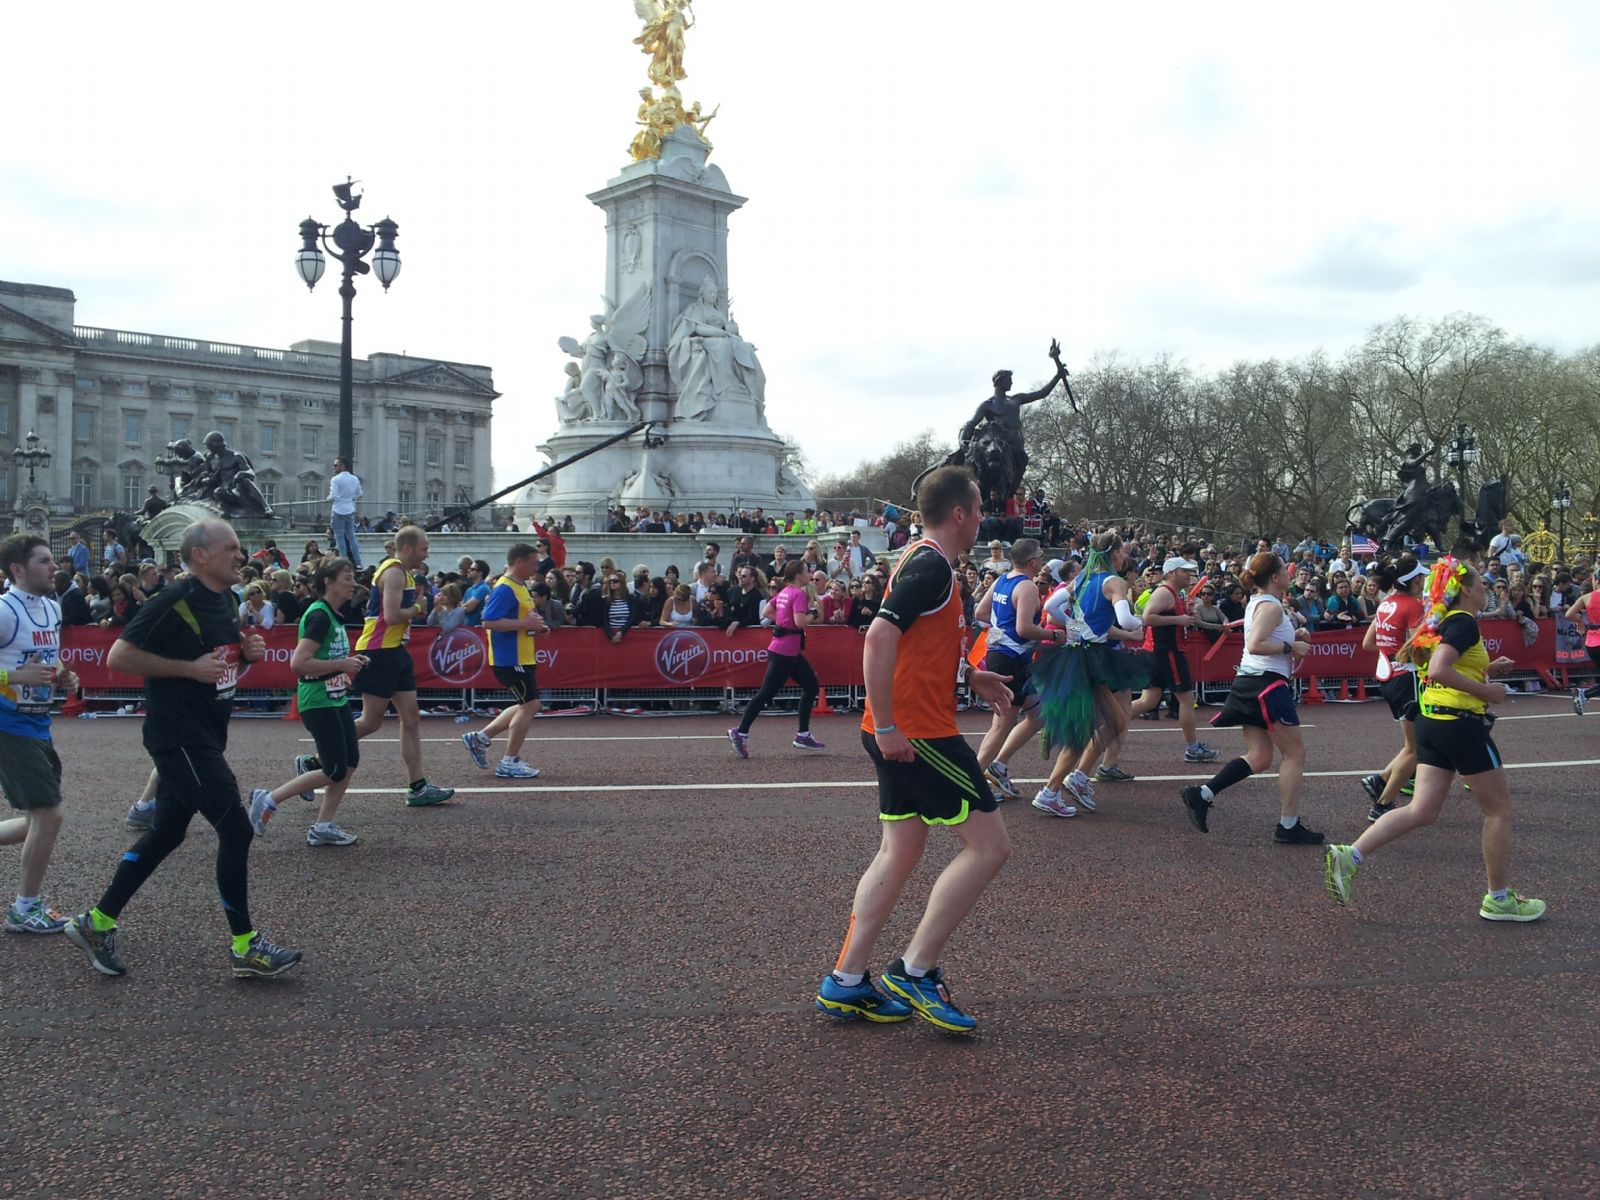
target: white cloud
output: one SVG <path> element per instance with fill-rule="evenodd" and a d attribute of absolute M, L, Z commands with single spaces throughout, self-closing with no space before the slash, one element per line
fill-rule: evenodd
<path fill-rule="evenodd" d="M 1071 366 L 1104 349 L 1173 354 L 1206 368 L 1244 356 L 1338 350 L 1396 312 L 1480 311 L 1514 333 L 1565 348 L 1590 342 L 1600 301 L 1597 46 L 1600 20 L 1588 6 L 1553 3 L 1095 6 L 1060 2 L 776 5 L 697 0 L 684 94 L 723 108 L 711 131 L 718 161 L 749 205 L 730 220 L 730 279 L 744 333 L 762 348 L 774 425 L 798 436 L 819 470 L 842 469 L 927 426 L 951 434 L 1007 364 L 1023 384 L 1046 373 L 1045 346 L 1059 335 Z M 602 284 L 603 221 L 586 198 L 623 166 L 644 64 L 627 0 L 560 5 L 360 6 L 281 5 L 267 10 L 172 2 L 154 10 L 30 7 L 7 15 L 13 43 L 50 49 L 11 61 L 9 93 L 33 100 L 8 126 L 0 205 L 8 245 L 0 276 L 75 288 L 82 322 L 272 345 L 338 334 L 334 289 L 307 294 L 291 272 L 299 219 L 336 213 L 327 186 L 351 172 L 365 182 L 368 216 L 397 219 L 405 270 L 388 296 L 367 282 L 355 307 L 357 352 L 400 351 L 492 364 L 505 398 L 496 406 L 496 467 L 506 481 L 538 465 L 532 444 L 552 429 L 562 358 L 554 339 L 582 329 Z"/>

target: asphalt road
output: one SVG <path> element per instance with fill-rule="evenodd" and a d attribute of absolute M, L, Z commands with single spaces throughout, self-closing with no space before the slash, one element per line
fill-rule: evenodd
<path fill-rule="evenodd" d="M 1174 722 L 1139 726 L 1123 759 L 1141 781 L 1100 787 L 1100 812 L 1065 822 L 1007 804 L 1016 855 L 949 946 L 945 964 L 955 998 L 981 1019 L 977 1036 L 957 1040 L 921 1023 L 863 1027 L 827 1020 L 812 1008 L 814 986 L 837 954 L 855 881 L 876 846 L 875 795 L 850 717 L 819 720 L 822 754 L 790 749 L 788 719 L 759 722 L 749 763 L 731 756 L 719 717 L 542 719 L 527 757 L 546 771 L 533 785 L 500 781 L 470 766 L 450 720 L 425 721 L 429 774 L 464 789 L 452 806 L 407 810 L 393 721 L 373 741 L 341 818 L 362 840 L 348 850 L 304 846 L 311 810 L 291 800 L 252 853 L 252 909 L 269 937 L 305 950 L 302 968 L 277 981 L 233 981 L 212 877 L 213 835 L 202 822 L 122 916 L 127 977 L 103 979 L 64 938 L 0 937 L 0 1197 L 1094 1196 L 1591 1197 L 1600 1194 L 1600 926 L 1594 851 L 1600 718 L 1575 719 L 1560 698 L 1517 699 L 1496 731 L 1516 797 L 1515 885 L 1550 902 L 1548 919 L 1528 926 L 1481 922 L 1477 810 L 1458 789 L 1438 824 L 1374 856 L 1345 911 L 1323 894 L 1320 850 L 1272 845 L 1276 784 L 1252 779 L 1219 799 L 1207 837 L 1191 830 L 1176 799 L 1181 744 Z M 63 912 L 92 905 L 129 840 L 121 815 L 146 774 L 137 719 L 57 722 L 68 817 L 46 890 Z M 1312 772 L 1304 811 L 1312 825 L 1350 841 L 1367 809 L 1353 773 L 1386 762 L 1397 736 L 1381 705 L 1304 708 Z M 297 723 L 236 718 L 230 757 L 244 785 L 281 782 L 304 734 Z M 940 833 L 877 952 L 879 966 L 899 953 L 954 838 Z M 1043 767 L 1032 753 L 1014 772 L 1037 780 Z M 1235 731 L 1211 737 L 1228 752 L 1242 745 Z M 0 856 L 13 887 L 15 850 Z"/>

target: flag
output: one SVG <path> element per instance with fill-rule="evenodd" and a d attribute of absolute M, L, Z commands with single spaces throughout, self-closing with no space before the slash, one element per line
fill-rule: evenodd
<path fill-rule="evenodd" d="M 1361 534 L 1354 534 L 1351 539 L 1351 553 L 1355 556 L 1376 556 L 1378 552 L 1378 546 L 1375 541 Z"/>

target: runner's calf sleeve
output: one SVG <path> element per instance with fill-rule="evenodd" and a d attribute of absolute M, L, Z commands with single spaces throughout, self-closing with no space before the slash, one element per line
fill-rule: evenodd
<path fill-rule="evenodd" d="M 1229 761 L 1211 780 L 1207 786 L 1214 795 L 1248 778 L 1254 773 L 1246 758 L 1238 757 Z"/>

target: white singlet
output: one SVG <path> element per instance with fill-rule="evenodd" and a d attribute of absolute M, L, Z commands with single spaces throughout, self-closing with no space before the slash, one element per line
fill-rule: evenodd
<path fill-rule="evenodd" d="M 1286 676 L 1293 675 L 1294 662 L 1292 654 L 1260 655 L 1250 653 L 1248 649 L 1258 608 L 1265 600 L 1280 605 L 1281 619 L 1271 638 L 1284 644 L 1294 641 L 1295 629 L 1280 601 L 1263 591 L 1252 597 L 1246 605 L 1243 627 L 1246 645 L 1237 670 L 1238 675 L 1259 675 L 1271 672 Z"/>

